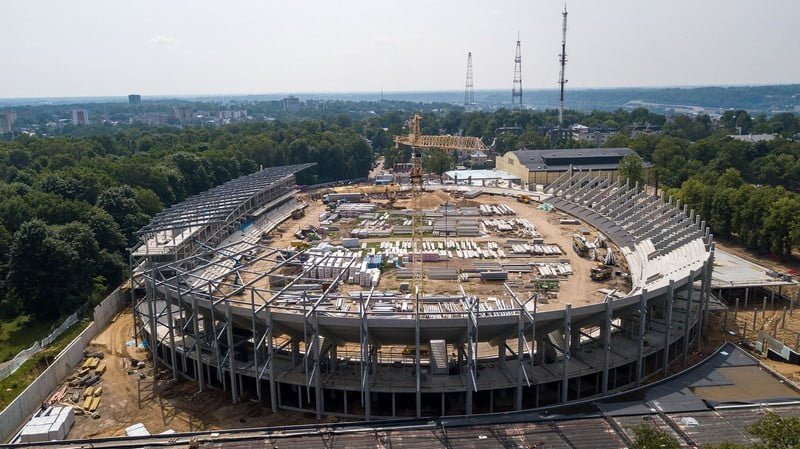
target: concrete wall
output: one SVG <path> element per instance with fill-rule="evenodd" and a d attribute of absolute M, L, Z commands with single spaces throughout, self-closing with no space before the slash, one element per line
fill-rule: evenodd
<path fill-rule="evenodd" d="M 12 402 L 0 413 L 0 441 L 9 441 L 17 431 L 53 392 L 74 368 L 83 361 L 83 351 L 91 341 L 110 321 L 122 308 L 127 298 L 126 294 L 118 288 L 113 292 L 95 308 L 93 313 L 94 321 L 80 334 L 56 357 L 55 361 Z"/>
<path fill-rule="evenodd" d="M 526 166 L 519 161 L 516 155 L 512 152 L 506 152 L 504 155 L 496 157 L 495 168 L 499 170 L 502 170 L 510 174 L 520 178 L 524 188 L 527 188 L 529 184 L 529 172 Z"/>

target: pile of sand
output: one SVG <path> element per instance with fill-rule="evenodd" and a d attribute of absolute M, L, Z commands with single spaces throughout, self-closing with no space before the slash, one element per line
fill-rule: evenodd
<path fill-rule="evenodd" d="M 424 209 L 430 209 L 435 208 L 446 202 L 452 202 L 452 198 L 450 196 L 447 192 L 437 190 L 432 192 L 425 192 L 420 194 L 418 201 L 419 206 Z"/>

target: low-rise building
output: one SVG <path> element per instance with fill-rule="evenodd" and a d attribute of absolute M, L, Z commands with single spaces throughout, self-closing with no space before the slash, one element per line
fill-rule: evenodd
<path fill-rule="evenodd" d="M 538 185 L 546 185 L 552 182 L 571 168 L 575 170 L 590 170 L 598 176 L 611 176 L 614 181 L 618 176 L 618 164 L 626 155 L 637 155 L 631 148 L 579 148 L 577 149 L 558 149 L 536 150 L 523 149 L 507 152 L 496 160 L 496 168 L 520 178 L 523 184 L 523 188 L 533 189 Z M 645 168 L 649 167 L 649 163 L 642 161 Z"/>
<path fill-rule="evenodd" d="M 476 151 L 471 153 L 469 157 L 470 162 L 474 166 L 481 166 L 486 163 L 488 159 L 488 155 L 482 151 Z"/>

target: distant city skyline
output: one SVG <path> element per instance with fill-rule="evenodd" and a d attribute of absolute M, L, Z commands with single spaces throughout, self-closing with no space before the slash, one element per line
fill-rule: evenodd
<path fill-rule="evenodd" d="M 436 91 L 464 91 L 467 52 L 472 52 L 475 90 L 511 89 L 517 31 L 522 39 L 522 89 L 551 89 L 557 86 L 562 2 L 539 0 L 516 0 L 492 4 L 476 0 L 432 3 L 410 0 L 399 6 L 361 0 L 285 2 L 238 1 L 228 4 L 208 0 L 164 2 L 146 0 L 133 3 L 87 1 L 78 3 L 47 0 L 4 2 L 0 16 L 0 52 L 5 56 L 0 78 L 0 98 L 127 96 L 133 93 L 148 96 L 236 95 L 257 94 Z M 800 83 L 800 62 L 791 54 L 800 44 L 800 29 L 795 23 L 800 14 L 800 2 L 793 0 L 768 0 L 760 2 L 737 0 L 608 1 L 570 0 L 568 6 L 567 69 L 568 89 L 584 88 L 785 84 Z"/>

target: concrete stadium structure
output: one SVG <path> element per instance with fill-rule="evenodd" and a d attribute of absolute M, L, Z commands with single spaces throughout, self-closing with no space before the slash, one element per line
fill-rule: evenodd
<path fill-rule="evenodd" d="M 199 387 L 229 390 L 234 403 L 246 396 L 256 398 L 272 408 L 368 419 L 398 416 L 466 415 L 528 409 L 601 396 L 638 386 L 650 378 L 668 373 L 675 362 L 684 362 L 705 331 L 711 301 L 710 280 L 714 246 L 706 224 L 684 207 L 589 172 L 567 171 L 547 187 L 544 200 L 599 229 L 621 249 L 631 278 L 631 291 L 609 293 L 604 301 L 556 310 L 538 311 L 538 297 L 522 297 L 506 284 L 508 303 L 502 307 L 463 292 L 449 296 L 412 296 L 374 288 L 342 294 L 336 287 L 359 259 L 332 254 L 315 258 L 300 250 L 271 247 L 261 238 L 303 205 L 294 198 L 294 174 L 309 165 L 270 168 L 238 179 L 168 209 L 141 230 L 142 243 L 131 254 L 133 281 L 141 295 L 133 298 L 139 336 L 148 341 L 155 363 L 167 368 L 175 378 L 183 376 L 196 380 Z M 335 276 L 317 268 L 335 256 L 340 270 Z"/>

